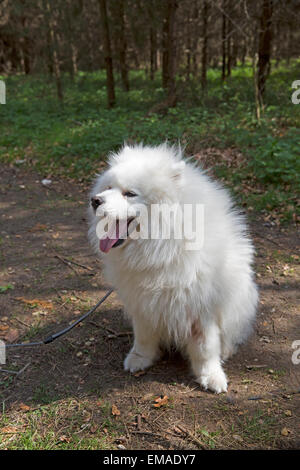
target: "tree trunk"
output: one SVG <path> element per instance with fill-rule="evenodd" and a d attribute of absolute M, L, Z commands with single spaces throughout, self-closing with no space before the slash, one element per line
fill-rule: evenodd
<path fill-rule="evenodd" d="M 155 30 L 153 25 L 151 25 L 150 28 L 150 80 L 154 80 L 155 73 L 157 69 L 157 43 L 156 30 Z"/>
<path fill-rule="evenodd" d="M 207 55 L 208 35 L 207 31 L 208 17 L 208 2 L 207 0 L 203 0 L 203 12 L 202 10 L 203 25 L 202 38 L 203 36 L 202 51 L 202 58 L 201 79 L 201 84 L 203 91 L 206 87 L 207 81 Z"/>
<path fill-rule="evenodd" d="M 30 41 L 28 37 L 26 35 L 23 40 L 22 47 L 24 62 L 24 72 L 26 75 L 30 74 L 31 70 L 30 50 Z"/>
<path fill-rule="evenodd" d="M 227 26 L 226 31 L 227 37 L 226 41 L 227 45 L 226 49 L 227 49 L 226 53 L 227 57 L 226 66 L 226 77 L 228 77 L 231 75 L 232 57 L 232 24 L 229 18 L 227 18 Z M 230 0 L 227 0 L 227 4 L 226 5 L 227 11 L 231 12 L 231 7 Z"/>
<path fill-rule="evenodd" d="M 163 20 L 162 37 L 162 84 L 163 88 L 167 88 L 168 78 L 168 60 L 169 62 L 168 53 L 169 53 L 168 48 L 168 25 L 167 16 L 165 16 Z"/>
<path fill-rule="evenodd" d="M 176 50 L 176 42 L 174 36 L 175 20 L 176 10 L 178 5 L 176 0 L 167 0 L 166 5 L 165 15 L 163 29 L 163 72 L 162 76 L 163 80 L 163 86 L 167 88 L 169 100 L 171 103 L 173 97 L 175 97 L 175 70 Z M 175 103 L 175 98 L 174 99 L 174 105 Z"/>
<path fill-rule="evenodd" d="M 197 74 L 198 66 L 197 58 L 198 38 L 199 38 L 198 31 L 199 10 L 197 0 L 194 0 L 193 17 L 193 25 L 192 48 L 192 52 L 191 50 L 192 58 L 192 68 L 194 78 Z"/>
<path fill-rule="evenodd" d="M 46 1 L 46 8 L 47 14 L 45 18 L 46 20 L 46 27 L 49 28 L 49 37 L 51 52 L 53 68 L 55 79 L 57 91 L 57 95 L 60 102 L 63 102 L 63 89 L 61 77 L 61 73 L 59 57 L 58 44 L 56 31 L 55 31 L 53 22 L 52 13 L 49 1 Z"/>
<path fill-rule="evenodd" d="M 128 68 L 126 60 L 127 46 L 125 27 L 124 4 L 124 0 L 119 0 L 118 4 L 119 26 L 119 57 L 121 74 L 122 86 L 125 91 L 129 91 L 130 86 L 129 88 Z"/>
<path fill-rule="evenodd" d="M 222 18 L 222 80 L 224 81 L 226 77 L 226 22 L 226 16 L 224 13 L 226 9 L 226 0 L 223 0 L 222 5 L 223 9 Z"/>
<path fill-rule="evenodd" d="M 188 81 L 190 80 L 191 66 L 191 24 L 192 22 L 190 18 L 188 16 L 187 20 L 186 31 L 187 40 L 186 47 L 186 80 Z"/>
<path fill-rule="evenodd" d="M 158 68 L 158 63 L 157 56 L 158 52 L 157 39 L 157 30 L 155 22 L 155 17 L 154 13 L 156 5 L 156 2 L 153 0 L 148 0 L 147 5 L 147 9 L 149 24 L 149 31 L 150 53 L 150 80 L 154 80 L 155 74 Z"/>
<path fill-rule="evenodd" d="M 21 20 L 23 33 L 23 36 L 20 42 L 21 42 L 21 48 L 23 56 L 23 64 L 24 72 L 26 75 L 30 74 L 31 70 L 31 66 L 30 47 L 30 39 L 28 35 L 29 34 L 27 20 L 26 16 L 22 16 Z"/>
<path fill-rule="evenodd" d="M 72 82 L 78 71 L 77 62 L 78 51 L 74 40 L 73 21 L 76 21 L 78 16 L 82 13 L 82 8 L 74 8 L 71 0 L 67 0 L 66 11 L 66 32 L 68 44 L 68 68 Z"/>
<path fill-rule="evenodd" d="M 240 38 L 239 38 L 237 33 L 235 32 L 233 36 L 232 54 L 232 66 L 235 67 L 237 66 L 237 62 L 239 53 L 239 44 Z"/>
<path fill-rule="evenodd" d="M 258 51 L 257 76 L 257 81 L 258 97 L 261 108 L 263 105 L 263 98 L 265 90 L 265 84 L 268 76 L 270 72 L 270 63 L 272 43 L 272 24 L 273 4 L 273 0 L 262 0 L 262 10 L 260 22 L 259 44 Z"/>
<path fill-rule="evenodd" d="M 99 2 L 101 18 L 101 22 L 103 37 L 104 56 L 105 60 L 106 72 L 107 94 L 108 105 L 109 109 L 115 105 L 115 89 L 114 84 L 113 65 L 111 48 L 109 26 L 108 21 L 106 0 L 98 0 Z"/>

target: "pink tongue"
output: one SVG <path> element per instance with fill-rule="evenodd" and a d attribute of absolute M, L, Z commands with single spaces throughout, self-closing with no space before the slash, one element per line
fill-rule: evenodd
<path fill-rule="evenodd" d="M 111 238 L 113 239 L 106 237 L 108 238 L 102 239 L 100 241 L 100 250 L 105 253 L 109 252 L 109 251 L 112 247 L 119 239 L 117 238 Z"/>
<path fill-rule="evenodd" d="M 108 253 L 109 251 L 115 244 L 120 238 L 124 237 L 127 233 L 127 221 L 116 221 L 116 224 L 112 224 L 109 228 L 108 236 L 100 240 L 100 250 L 105 253 Z"/>

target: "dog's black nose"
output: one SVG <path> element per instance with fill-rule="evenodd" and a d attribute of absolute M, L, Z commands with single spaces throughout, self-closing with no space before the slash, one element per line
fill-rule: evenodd
<path fill-rule="evenodd" d="M 101 204 L 103 204 L 104 201 L 103 198 L 99 197 L 92 197 L 91 199 L 91 203 L 92 207 L 96 210 Z"/>

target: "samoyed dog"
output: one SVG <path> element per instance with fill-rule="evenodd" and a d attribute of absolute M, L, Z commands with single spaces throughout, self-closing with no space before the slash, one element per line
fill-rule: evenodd
<path fill-rule="evenodd" d="M 109 156 L 107 170 L 97 177 L 91 193 L 89 212 L 89 240 L 96 251 L 102 257 L 106 279 L 114 286 L 132 323 L 134 332 L 134 343 L 124 362 L 125 371 L 135 372 L 149 367 L 160 357 L 161 347 L 174 345 L 188 357 L 196 380 L 206 389 L 219 393 L 227 391 L 227 379 L 222 365 L 248 337 L 254 322 L 258 297 L 252 267 L 254 249 L 248 236 L 244 220 L 235 208 L 227 191 L 211 179 L 191 161 L 183 158 L 181 149 L 164 144 L 156 147 L 139 145 L 125 146 L 118 152 Z"/>

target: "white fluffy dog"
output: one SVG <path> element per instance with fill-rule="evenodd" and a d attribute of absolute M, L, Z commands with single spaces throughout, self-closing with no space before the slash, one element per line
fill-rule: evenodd
<path fill-rule="evenodd" d="M 126 146 L 109 158 L 109 168 L 97 178 L 91 194 L 89 238 L 96 251 L 102 254 L 106 278 L 116 289 L 133 324 L 134 332 L 134 345 L 124 361 L 125 370 L 133 372 L 149 367 L 159 358 L 161 345 L 175 345 L 188 356 L 197 381 L 206 389 L 219 393 L 227 391 L 227 379 L 222 367 L 222 362 L 234 353 L 237 347 L 248 337 L 254 320 L 258 297 L 251 266 L 253 259 L 253 246 L 247 235 L 243 219 L 234 208 L 228 192 L 192 163 L 182 159 L 181 149 L 164 144 L 156 147 L 141 146 Z M 201 243 L 194 246 L 184 233 L 181 237 L 174 236 L 175 229 L 184 223 L 179 209 L 188 206 L 193 208 L 197 205 L 204 208 L 200 225 Z M 173 213 L 169 237 L 151 236 L 149 225 L 153 226 L 151 207 L 178 207 Z M 106 220 L 106 232 L 97 235 L 97 224 Z M 183 219 L 195 225 L 195 214 Z M 148 208 L 147 215 L 139 216 L 141 207 Z M 114 231 L 107 226 L 114 219 Z M 132 225 L 135 236 L 130 235 Z M 157 233 L 163 234 L 160 228 Z M 144 236 L 136 236 L 142 232 Z"/>

